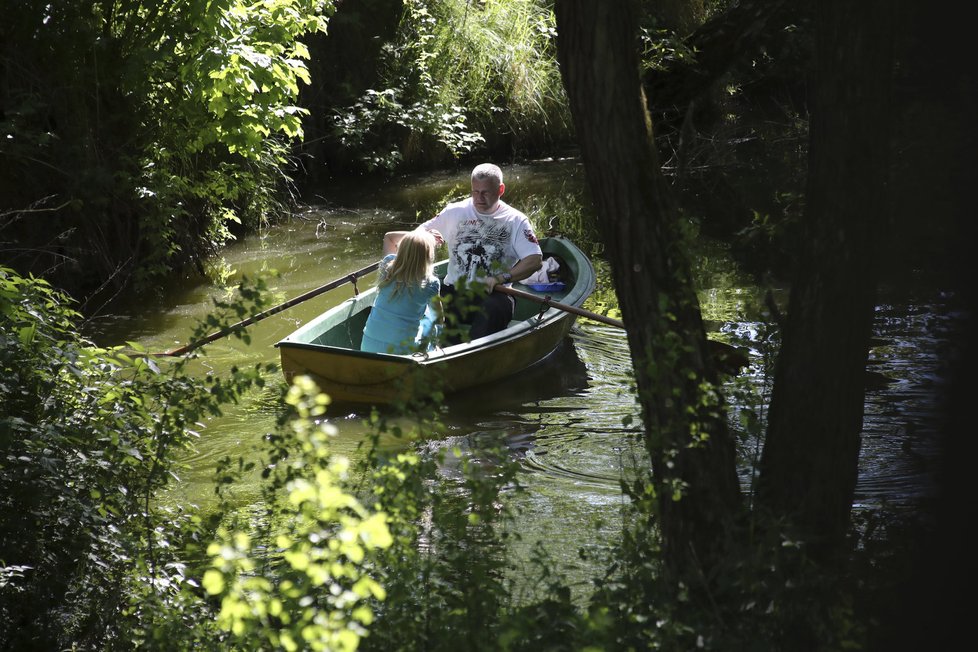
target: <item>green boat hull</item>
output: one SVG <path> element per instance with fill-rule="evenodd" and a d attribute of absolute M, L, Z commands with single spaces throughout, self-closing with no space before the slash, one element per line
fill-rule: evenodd
<path fill-rule="evenodd" d="M 481 385 L 501 381 L 546 358 L 568 334 L 575 320 L 575 314 L 517 297 L 514 319 L 506 330 L 469 342 L 410 355 L 397 355 L 361 352 L 359 348 L 363 328 L 376 295 L 374 287 L 322 314 L 277 343 L 280 352 L 283 373 L 288 381 L 299 375 L 309 375 L 336 402 L 384 405 L 439 391 L 446 394 Z M 581 307 L 595 287 L 594 269 L 586 256 L 568 239 L 554 237 L 541 240 L 544 256 L 554 255 L 561 264 L 560 273 L 565 286 L 559 291 L 536 294 L 570 306 Z M 436 273 L 443 275 L 447 262 L 443 261 L 436 266 Z M 529 288 L 517 286 L 529 293 Z"/>

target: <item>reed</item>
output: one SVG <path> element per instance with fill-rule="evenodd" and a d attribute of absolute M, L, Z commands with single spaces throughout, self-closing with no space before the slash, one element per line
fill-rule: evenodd
<path fill-rule="evenodd" d="M 545 151 L 557 143 L 569 142 L 573 134 L 556 58 L 554 15 L 540 0 L 508 0 L 484 3 L 460 3 L 443 0 L 407 0 L 395 36 L 381 56 L 379 81 L 352 105 L 336 111 L 335 122 L 343 146 L 368 169 L 443 165 L 472 152 L 488 150 L 491 154 Z"/>

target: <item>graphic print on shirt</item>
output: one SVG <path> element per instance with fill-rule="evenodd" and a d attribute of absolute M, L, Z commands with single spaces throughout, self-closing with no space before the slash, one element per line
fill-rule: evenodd
<path fill-rule="evenodd" d="M 455 262 L 461 276 L 471 281 L 482 275 L 489 275 L 505 255 L 512 235 L 509 223 L 475 219 L 477 220 L 466 220 L 459 224 L 454 251 Z"/>

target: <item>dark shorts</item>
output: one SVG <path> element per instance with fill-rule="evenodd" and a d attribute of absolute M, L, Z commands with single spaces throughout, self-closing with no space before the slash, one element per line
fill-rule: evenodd
<path fill-rule="evenodd" d="M 500 293 L 494 293 L 487 295 L 482 295 L 480 304 L 476 310 L 466 310 L 465 294 L 457 294 L 456 288 L 452 285 L 442 284 L 441 296 L 453 298 L 446 304 L 446 314 L 455 316 L 457 323 L 470 325 L 469 338 L 474 339 L 494 333 L 506 328 L 513 317 L 515 306 L 514 298 Z M 448 320 L 448 330 L 451 331 L 452 319 Z M 449 337 L 457 342 L 457 338 Z"/>

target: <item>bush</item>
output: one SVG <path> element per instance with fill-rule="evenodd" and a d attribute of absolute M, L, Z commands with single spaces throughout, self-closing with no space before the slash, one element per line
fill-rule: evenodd
<path fill-rule="evenodd" d="M 367 89 L 353 104 L 334 111 L 337 144 L 366 170 L 439 165 L 487 147 L 491 152 L 537 152 L 572 139 L 570 119 L 556 60 L 555 18 L 545 3 L 530 0 L 484 3 L 462 3 L 439 0 L 409 0 L 405 4 L 395 37 L 380 53 L 379 77 L 374 88 Z"/>
<path fill-rule="evenodd" d="M 6 162 L 0 180 L 0 234 L 14 246 L 0 246 L 0 262 L 49 279 L 79 296 L 109 301 L 125 288 L 146 291 L 172 270 L 200 262 L 242 228 L 255 229 L 287 203 L 290 181 L 284 174 L 288 141 L 301 137 L 301 109 L 295 105 L 299 82 L 309 82 L 305 61 L 309 54 L 299 38 L 324 29 L 333 4 L 327 0 L 274 0 L 252 3 L 241 0 L 165 3 L 130 0 L 112 3 L 87 0 L 73 3 L 18 2 L 6 9 L 0 37 L 4 44 L 0 153 Z M 99 308 L 93 299 L 89 313 Z"/>
<path fill-rule="evenodd" d="M 192 446 L 199 422 L 253 387 L 261 386 L 268 369 L 233 370 L 228 378 L 195 379 L 186 374 L 183 359 L 163 369 L 149 354 L 97 348 L 77 334 L 77 315 L 68 305 L 68 299 L 41 280 L 20 277 L 7 268 L 0 268 L 0 506 L 0 647 L 62 649 L 74 646 L 101 648 L 121 639 L 123 648 L 159 616 L 148 602 L 187 601 L 194 593 L 193 582 L 186 577 L 186 558 L 173 556 L 178 548 L 183 555 L 207 530 L 207 524 L 190 514 L 165 513 L 154 505 L 154 494 L 174 478 L 178 455 Z M 232 307 L 224 306 L 227 315 L 235 314 Z"/>

